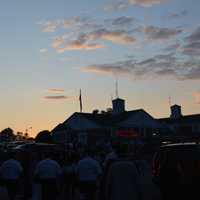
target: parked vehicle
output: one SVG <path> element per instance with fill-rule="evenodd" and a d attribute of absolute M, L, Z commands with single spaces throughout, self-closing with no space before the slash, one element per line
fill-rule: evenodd
<path fill-rule="evenodd" d="M 200 145 L 196 143 L 178 143 L 176 144 L 170 144 L 161 146 L 159 150 L 155 153 L 152 163 L 152 174 L 154 183 L 158 184 L 159 186 L 160 182 L 161 174 L 163 168 L 167 169 L 166 168 L 166 165 L 170 165 L 169 170 L 172 170 L 172 166 L 176 168 L 178 172 L 181 176 L 183 183 L 187 184 L 191 181 L 192 181 L 194 177 L 200 177 Z M 171 173 L 173 172 L 168 172 Z"/>
<path fill-rule="evenodd" d="M 155 155 L 153 159 L 152 165 L 152 169 L 153 181 L 155 183 L 159 186 L 161 193 L 162 199 L 166 200 L 177 199 L 187 200 L 190 199 L 199 199 L 199 191 L 200 169 L 200 145 L 196 143 L 179 143 L 175 144 L 170 144 L 162 146 L 160 148 Z"/>

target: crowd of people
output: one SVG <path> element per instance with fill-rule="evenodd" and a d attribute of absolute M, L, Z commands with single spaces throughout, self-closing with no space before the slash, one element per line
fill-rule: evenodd
<path fill-rule="evenodd" d="M 114 144 L 106 151 L 97 151 L 94 149 L 87 147 L 78 148 L 74 147 L 70 148 L 64 155 L 59 153 L 48 151 L 42 151 L 39 155 L 33 152 L 19 152 L 13 151 L 9 152 L 7 159 L 1 163 L 0 170 L 0 182 L 1 186 L 6 188 L 10 200 L 13 200 L 20 197 L 22 199 L 27 200 L 31 199 L 40 200 L 54 200 L 58 199 L 75 200 L 120 200 L 124 199 L 129 200 L 155 200 L 160 199 L 159 193 L 151 182 L 151 178 L 149 174 L 148 164 L 144 161 L 138 160 L 131 155 L 127 154 L 119 145 Z"/>

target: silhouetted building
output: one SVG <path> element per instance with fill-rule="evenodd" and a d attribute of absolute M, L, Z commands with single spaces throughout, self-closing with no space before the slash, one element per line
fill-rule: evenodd
<path fill-rule="evenodd" d="M 181 106 L 177 105 L 173 105 L 172 107 L 171 105 L 171 114 L 169 118 L 162 118 L 158 120 L 161 122 L 167 124 L 172 131 L 177 135 L 192 136 L 199 135 L 200 137 L 200 114 L 186 115 L 182 115 Z"/>
<path fill-rule="evenodd" d="M 124 112 L 125 112 L 125 100 L 119 98 L 115 98 L 117 99 L 112 100 L 113 112 L 113 114 L 120 114 Z"/>
<path fill-rule="evenodd" d="M 176 105 L 174 105 L 170 107 L 171 111 L 171 113 L 170 118 L 173 119 L 177 119 L 181 117 L 182 117 L 181 106 L 174 104 Z"/>
<path fill-rule="evenodd" d="M 125 101 L 118 98 L 112 101 L 113 105 L 113 112 L 97 113 L 79 113 L 77 112 L 73 114 L 65 121 L 52 130 L 54 138 L 58 141 L 63 142 L 63 139 L 66 139 L 70 141 L 76 141 L 87 144 L 88 143 L 93 143 L 97 141 L 99 142 L 109 140 L 114 137 L 118 130 L 128 130 L 132 129 L 139 133 L 141 137 L 150 137 L 154 134 L 158 134 L 168 129 L 168 128 L 165 124 L 160 122 L 152 117 L 152 116 L 142 109 L 135 110 L 131 111 L 125 111 Z M 68 135 L 63 137 L 66 133 Z"/>

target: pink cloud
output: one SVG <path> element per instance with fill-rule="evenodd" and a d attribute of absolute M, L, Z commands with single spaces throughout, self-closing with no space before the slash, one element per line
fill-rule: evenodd
<path fill-rule="evenodd" d="M 74 41 L 70 43 L 65 45 L 62 49 L 62 47 L 56 49 L 58 53 L 64 53 L 65 51 L 72 50 L 92 50 L 99 49 L 104 47 L 103 45 L 94 43 L 92 44 L 85 44 L 78 41 Z"/>
<path fill-rule="evenodd" d="M 61 93 L 65 91 L 64 89 L 56 88 L 52 88 L 48 89 L 48 93 L 49 92 Z"/>

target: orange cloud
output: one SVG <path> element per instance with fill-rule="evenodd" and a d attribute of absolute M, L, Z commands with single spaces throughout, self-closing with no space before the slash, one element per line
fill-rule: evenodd
<path fill-rule="evenodd" d="M 61 93 L 65 91 L 64 89 L 56 88 L 52 88 L 48 89 L 48 93 L 49 92 Z"/>
<path fill-rule="evenodd" d="M 92 44 L 85 44 L 78 41 L 74 41 L 70 43 L 65 45 L 63 48 L 58 48 L 56 49 L 58 53 L 64 53 L 65 51 L 72 50 L 93 50 L 105 47 L 103 45 L 94 43 Z"/>
<path fill-rule="evenodd" d="M 137 40 L 133 37 L 128 35 L 128 34 L 120 32 L 116 32 L 112 31 L 114 32 L 106 32 L 103 34 L 102 34 L 101 38 L 105 40 L 111 41 L 115 43 L 125 44 L 129 44 L 134 42 Z"/>
<path fill-rule="evenodd" d="M 97 49 L 102 48 L 105 46 L 96 42 L 100 40 L 105 40 L 110 41 L 114 43 L 123 44 L 125 45 L 134 43 L 136 40 L 133 36 L 129 35 L 126 31 L 120 30 L 108 30 L 104 28 L 102 29 L 100 29 L 86 33 L 79 34 L 74 40 L 70 41 L 67 40 L 63 37 L 59 37 L 55 39 L 52 43 L 52 47 L 55 48 L 58 53 L 62 53 L 69 50 L 93 50 Z"/>

